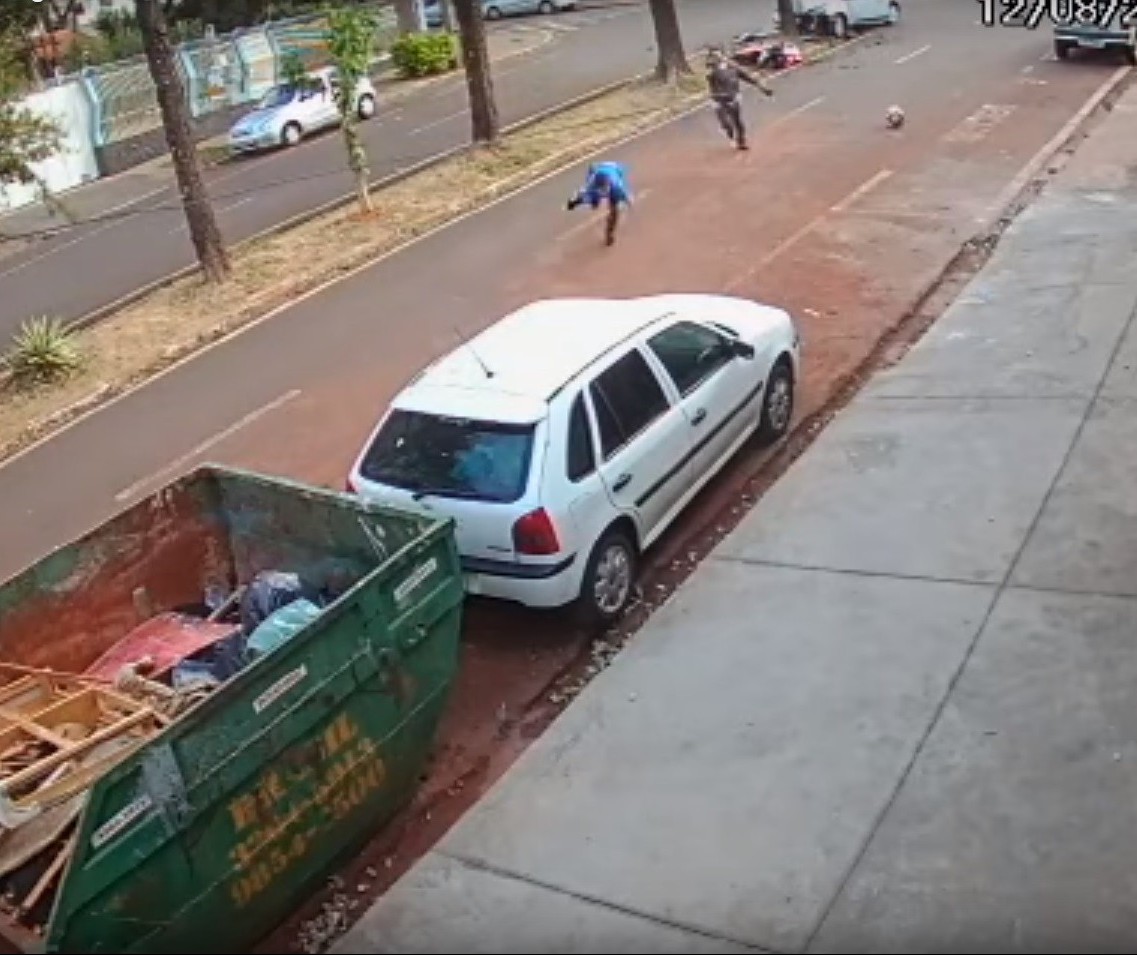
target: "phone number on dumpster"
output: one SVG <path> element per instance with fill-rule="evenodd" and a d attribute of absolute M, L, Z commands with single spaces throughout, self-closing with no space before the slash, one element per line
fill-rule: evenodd
<path fill-rule="evenodd" d="M 1002 26 L 1035 29 L 1046 25 L 1060 27 L 1086 27 L 1095 29 L 1129 31 L 1137 28 L 1137 0 L 978 0 L 981 10 L 981 23 L 988 27 Z"/>

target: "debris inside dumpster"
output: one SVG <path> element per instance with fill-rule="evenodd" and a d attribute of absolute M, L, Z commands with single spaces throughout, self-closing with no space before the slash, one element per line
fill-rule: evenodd
<path fill-rule="evenodd" d="M 294 637 L 355 582 L 351 575 L 333 575 L 319 588 L 293 573 L 270 569 L 256 574 L 247 586 L 225 588 L 211 582 L 200 604 L 156 613 L 154 600 L 141 588 L 132 595 L 136 614 L 146 617 L 80 674 L 0 663 L 0 911 L 35 935 L 41 935 L 77 837 L 79 821 L 88 791 L 104 774 L 247 667 Z"/>

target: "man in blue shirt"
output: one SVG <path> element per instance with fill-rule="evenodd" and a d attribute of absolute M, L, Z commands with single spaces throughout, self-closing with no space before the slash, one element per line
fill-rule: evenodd
<path fill-rule="evenodd" d="M 584 204 L 593 209 L 598 209 L 602 201 L 606 201 L 608 205 L 605 233 L 606 245 L 611 246 L 614 242 L 619 219 L 620 206 L 630 206 L 632 201 L 631 192 L 628 185 L 626 168 L 622 164 L 611 161 L 602 161 L 589 166 L 584 186 L 567 201 L 567 209 L 571 211 Z"/>

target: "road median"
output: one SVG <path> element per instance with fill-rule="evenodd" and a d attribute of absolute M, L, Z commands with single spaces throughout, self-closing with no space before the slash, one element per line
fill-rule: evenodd
<path fill-rule="evenodd" d="M 232 247 L 233 277 L 222 287 L 203 284 L 195 269 L 169 278 L 71 326 L 70 333 L 83 359 L 81 367 L 63 381 L 30 389 L 9 379 L 0 379 L 0 461 L 7 458 L 189 356 L 354 271 L 565 166 L 700 107 L 705 95 L 698 77 L 689 77 L 670 87 L 639 77 L 598 91 L 510 128 L 495 149 L 458 149 L 374 186 L 375 215 L 364 219 L 348 201 L 338 200 Z M 830 57 L 841 45 L 818 42 L 806 48 L 809 63 Z"/>

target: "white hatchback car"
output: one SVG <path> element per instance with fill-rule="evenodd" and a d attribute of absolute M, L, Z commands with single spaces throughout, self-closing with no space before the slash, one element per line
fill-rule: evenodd
<path fill-rule="evenodd" d="M 767 442 L 783 436 L 790 425 L 800 358 L 798 332 L 786 311 L 735 298 L 695 294 L 674 294 L 622 300 L 568 299 L 541 301 L 516 311 L 423 371 L 395 398 L 353 466 L 346 485 L 351 493 L 398 506 L 416 506 L 454 519 L 468 592 L 549 609 L 575 603 L 588 623 L 603 626 L 619 616 L 632 596 L 640 556 L 662 533 L 701 488 L 756 431 Z"/>

